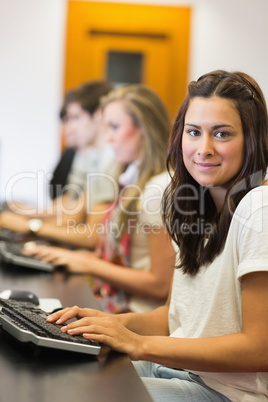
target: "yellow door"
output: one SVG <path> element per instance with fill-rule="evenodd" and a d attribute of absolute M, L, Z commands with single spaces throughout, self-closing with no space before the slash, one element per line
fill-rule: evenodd
<path fill-rule="evenodd" d="M 172 118 L 185 95 L 187 80 L 190 14 L 190 8 L 124 4 L 102 3 L 69 0 L 68 10 L 66 38 L 65 91 L 83 82 L 95 79 L 108 79 L 116 84 L 142 82 L 155 90 L 166 104 Z"/>

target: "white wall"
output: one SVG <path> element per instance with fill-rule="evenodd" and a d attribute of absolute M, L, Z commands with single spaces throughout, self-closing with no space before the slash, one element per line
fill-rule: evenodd
<path fill-rule="evenodd" d="M 62 85 L 63 47 L 65 20 L 65 0 L 0 0 L 0 181 L 1 201 L 4 197 L 6 184 L 16 181 L 16 185 L 12 186 L 15 198 L 26 201 L 36 202 L 37 193 L 35 180 L 28 178 L 18 180 L 18 173 L 24 172 L 26 177 L 37 175 L 37 170 L 44 172 L 49 172 L 57 160 L 60 148 L 58 111 L 61 100 Z"/>
<path fill-rule="evenodd" d="M 10 192 L 11 184 L 19 172 L 30 172 L 35 176 L 37 171 L 48 172 L 52 169 L 59 154 L 59 123 L 57 114 L 60 106 L 62 93 L 66 0 L 0 0 L 0 127 L 0 199 L 5 196 L 6 189 Z M 268 7 L 268 0 L 146 0 L 117 0 L 117 2 L 179 6 L 181 5 L 192 6 L 192 23 L 189 80 L 198 78 L 203 73 L 219 68 L 244 71 L 252 75 L 259 82 L 268 100 L 268 79 L 267 75 L 268 63 L 268 27 L 267 23 Z M 14 187 L 15 198 L 36 202 L 37 198 L 36 184 L 32 178 L 18 181 Z M 104 0 L 112 2 L 116 0 Z"/>

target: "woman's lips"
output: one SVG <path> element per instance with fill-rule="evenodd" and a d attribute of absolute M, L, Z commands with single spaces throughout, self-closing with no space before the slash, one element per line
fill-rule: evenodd
<path fill-rule="evenodd" d="M 220 164 L 204 163 L 196 162 L 194 163 L 201 169 L 205 170 L 209 170 L 214 168 L 220 166 Z"/>

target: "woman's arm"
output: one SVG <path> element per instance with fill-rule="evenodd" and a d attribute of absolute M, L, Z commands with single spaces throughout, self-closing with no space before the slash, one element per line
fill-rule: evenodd
<path fill-rule="evenodd" d="M 99 339 L 101 343 L 106 345 L 115 350 L 128 354 L 134 360 L 138 359 L 136 352 L 139 348 L 139 344 L 144 337 L 137 332 L 133 331 L 123 324 L 126 320 L 133 327 L 139 328 L 141 334 L 145 333 L 152 334 L 154 330 L 157 334 L 167 335 L 167 318 L 168 308 L 163 306 L 152 312 L 143 314 L 135 314 L 133 313 L 113 315 L 90 309 L 80 309 L 76 306 L 72 308 L 68 308 L 51 315 L 47 319 L 48 322 L 55 322 L 61 324 L 76 316 L 78 320 L 66 326 L 61 328 L 62 332 L 67 332 L 72 335 L 81 334 L 88 339 Z"/>
<path fill-rule="evenodd" d="M 125 314 L 114 317 L 110 315 L 96 317 L 88 316 L 66 326 L 63 330 L 71 334 L 82 334 L 86 338 L 98 341 L 122 352 L 128 353 L 133 360 L 147 360 L 175 368 L 183 368 L 196 371 L 229 372 L 268 372 L 268 300 L 267 296 L 268 282 L 268 272 L 258 272 L 243 276 L 242 305 L 242 321 L 243 325 L 241 333 L 207 338 L 191 339 L 168 337 L 167 322 L 168 305 L 164 306 L 152 312 L 144 314 Z M 149 336 L 154 332 L 156 336 Z M 130 329 L 136 329 L 135 333 Z M 62 315 L 62 319 L 67 318 Z"/>
<path fill-rule="evenodd" d="M 66 264 L 71 272 L 88 273 L 112 284 L 113 285 L 122 289 L 129 293 L 144 297 L 152 298 L 161 301 L 165 301 L 167 297 L 172 277 L 175 260 L 175 251 L 167 233 L 162 228 L 156 233 L 151 233 L 149 236 L 151 264 L 149 271 L 136 270 L 131 268 L 123 267 L 100 259 L 91 253 L 80 252 L 76 252 L 55 248 L 39 246 L 34 249 L 29 251 L 28 254 L 33 254 L 45 261 L 59 265 Z"/>
<path fill-rule="evenodd" d="M 5 211 L 0 214 L 0 228 L 6 228 L 12 231 L 24 234 L 27 234 L 29 231 L 28 222 L 28 218 L 22 215 L 18 215 L 12 212 L 8 211 Z"/>
<path fill-rule="evenodd" d="M 54 222 L 44 221 L 42 226 L 38 232 L 38 236 L 50 240 L 52 240 L 77 247 L 82 248 L 94 249 L 97 245 L 99 240 L 99 234 L 101 231 L 101 227 L 108 205 L 109 204 L 101 204 L 95 205 L 92 211 L 87 214 L 86 211 L 86 205 L 84 204 L 82 209 L 80 209 L 78 214 L 69 215 L 65 214 L 62 220 L 59 214 Z"/>
<path fill-rule="evenodd" d="M 57 219 L 59 219 L 63 222 L 71 215 L 76 217 L 78 221 L 82 221 L 84 216 L 84 212 L 85 194 L 81 193 L 80 197 L 74 200 L 67 191 L 66 193 L 56 198 L 47 206 L 43 206 L 42 208 L 13 201 L 6 204 L 6 211 L 2 214 L 5 215 L 5 212 L 11 212 L 15 220 L 19 216 L 25 217 L 24 221 L 30 219 L 44 219 L 47 221 L 56 222 Z M 11 216 L 10 214 L 5 216 Z"/>
<path fill-rule="evenodd" d="M 242 288 L 242 332 L 238 333 L 216 337 L 196 339 L 185 339 L 154 337 L 145 337 L 141 343 L 140 348 L 139 359 L 151 361 L 166 365 L 170 367 L 179 368 L 183 367 L 190 370 L 224 372 L 268 372 L 268 300 L 267 296 L 268 286 L 268 272 L 256 272 L 243 277 Z"/>
<path fill-rule="evenodd" d="M 54 241 L 77 247 L 84 248 L 94 249 L 98 243 L 99 239 L 98 231 L 100 230 L 108 204 L 96 204 L 90 214 L 86 214 L 86 204 L 83 197 L 79 205 L 78 201 L 71 209 L 71 203 L 64 207 L 60 202 L 62 208 L 60 213 L 60 208 L 57 209 L 57 215 L 52 218 L 47 218 L 42 220 L 42 226 L 35 235 L 46 240 Z M 0 214 L 0 227 L 4 227 L 17 232 L 25 234 L 29 233 L 29 217 L 27 216 L 17 214 L 7 211 Z"/>
<path fill-rule="evenodd" d="M 105 281 L 107 281 L 116 287 L 120 288 L 129 293 L 143 297 L 147 297 L 162 301 L 166 300 L 170 286 L 175 262 L 175 252 L 172 244 L 168 236 L 163 229 L 159 229 L 157 234 L 150 233 L 149 238 L 150 260 L 150 268 L 148 271 L 138 270 L 132 268 L 122 267 L 115 264 L 98 259 L 97 261 L 85 260 L 85 271 Z M 73 265 L 70 269 L 71 271 L 76 269 Z"/>
<path fill-rule="evenodd" d="M 149 336 L 169 336 L 169 325 L 168 320 L 169 308 L 172 290 L 172 283 L 171 281 L 168 297 L 165 304 L 153 310 L 146 313 L 128 313 L 116 315 L 118 322 L 129 330 L 134 332 L 140 335 Z"/>

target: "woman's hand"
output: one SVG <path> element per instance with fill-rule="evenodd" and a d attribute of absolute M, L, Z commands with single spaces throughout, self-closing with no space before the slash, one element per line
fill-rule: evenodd
<path fill-rule="evenodd" d="M 52 263 L 57 266 L 60 265 L 67 265 L 72 253 L 70 250 L 68 250 L 56 247 L 52 247 L 43 245 L 36 245 L 38 246 L 24 247 L 23 253 L 27 255 L 33 256 L 46 262 L 51 263 Z"/>
<path fill-rule="evenodd" d="M 79 319 L 90 316 L 95 317 L 104 317 L 112 315 L 95 309 L 85 308 L 80 308 L 76 306 L 72 306 L 74 307 L 68 307 L 64 309 L 58 311 L 48 316 L 47 319 L 48 322 L 55 322 L 58 324 L 62 324 L 67 321 L 71 319 L 77 317 L 75 318 Z"/>
<path fill-rule="evenodd" d="M 55 266 L 59 266 L 63 265 L 67 266 L 69 271 L 79 273 L 90 273 L 90 260 L 98 257 L 92 252 L 67 250 L 62 248 L 39 245 L 28 248 L 24 248 L 24 253 L 27 255 L 31 255 L 46 262 L 54 264 Z"/>
<path fill-rule="evenodd" d="M 29 232 L 28 222 L 28 218 L 24 216 L 16 214 L 12 212 L 9 211 L 5 211 L 0 214 L 0 227 L 9 229 L 15 232 L 22 233 L 24 234 Z"/>
<path fill-rule="evenodd" d="M 96 341 L 109 347 L 116 351 L 128 354 L 132 360 L 138 360 L 140 355 L 140 351 L 142 347 L 142 341 L 144 337 L 140 336 L 129 330 L 119 322 L 120 318 L 119 316 L 105 313 L 97 310 L 89 309 L 81 309 L 76 306 L 74 307 L 65 309 L 55 313 L 46 318 L 48 322 L 52 322 L 56 321 L 57 324 L 62 324 L 72 318 L 76 317 L 78 320 L 69 324 L 61 328 L 62 332 L 66 332 L 71 335 L 83 335 L 84 338 Z"/>

